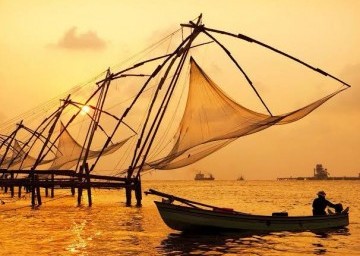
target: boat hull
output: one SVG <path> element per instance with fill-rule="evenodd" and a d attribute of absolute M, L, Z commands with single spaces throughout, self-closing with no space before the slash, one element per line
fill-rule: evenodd
<path fill-rule="evenodd" d="M 335 215 L 317 216 L 293 216 L 289 217 L 285 216 L 272 216 L 245 214 L 237 212 L 214 211 L 177 205 L 155 201 L 155 203 L 164 222 L 172 229 L 181 231 L 198 230 L 210 229 L 215 230 L 242 231 L 273 232 L 271 231 L 295 231 L 316 230 L 332 228 L 337 228 L 347 226 L 349 223 L 348 213 L 344 213 Z"/>
<path fill-rule="evenodd" d="M 208 178 L 204 177 L 206 178 L 194 178 L 194 180 L 199 181 L 211 181 L 215 179 L 216 178 L 206 177 Z"/>

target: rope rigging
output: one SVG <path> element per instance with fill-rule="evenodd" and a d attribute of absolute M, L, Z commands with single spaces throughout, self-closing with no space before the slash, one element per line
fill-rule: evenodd
<path fill-rule="evenodd" d="M 235 34 L 207 27 L 202 24 L 201 15 L 187 24 L 181 24 L 180 28 L 118 65 L 122 65 L 131 61 L 133 65 L 112 74 L 108 68 L 106 77 L 96 81 L 91 79 L 98 86 L 83 104 L 78 100 L 68 99 L 70 105 L 74 106 L 79 109 L 74 116 L 78 115 L 84 105 L 93 109 L 94 117 L 87 113 L 91 120 L 91 126 L 84 140 L 83 148 L 76 169 L 80 166 L 80 160 L 84 154 L 83 164 L 85 164 L 97 127 L 105 134 L 106 139 L 100 152 L 90 169 L 92 171 L 107 147 L 114 144 L 113 139 L 119 128 L 123 124 L 133 132 L 138 138 L 130 166 L 130 173 L 137 169 L 139 173 L 149 157 L 154 157 L 160 155 L 169 143 L 164 142 L 170 130 L 170 126 L 174 123 L 174 115 L 170 118 L 163 134 L 157 135 L 174 90 L 178 83 L 185 62 L 191 49 L 214 43 L 224 51 L 228 57 L 243 75 L 245 79 L 268 112 L 270 117 L 275 119 L 268 123 L 274 124 L 279 122 L 271 112 L 264 100 L 255 87 L 249 76 L 231 53 L 219 39 L 215 38 L 213 34 L 219 34 L 235 38 L 259 45 L 290 59 L 316 72 L 329 77 L 350 88 L 350 85 L 326 72 L 269 45 L 242 34 Z M 119 102 L 109 107 L 105 105 L 105 100 L 112 81 L 131 77 L 135 78 L 144 76 L 145 80 L 135 96 L 128 98 L 132 100 L 122 114 L 114 114 L 109 111 L 126 101 Z M 150 90 L 154 89 L 151 101 L 144 115 L 145 119 L 138 124 L 141 129 L 134 129 L 125 120 L 129 112 L 133 112 L 140 97 Z M 211 117 L 206 113 L 204 108 L 203 112 L 199 112 L 199 120 L 205 125 L 200 127 L 202 140 L 206 141 L 207 134 L 211 129 Z M 44 144 L 34 168 L 39 164 L 52 149 L 59 137 L 60 133 L 53 141 L 45 140 Z M 153 52 L 167 41 L 166 54 L 139 61 L 141 56 Z M 100 123 L 101 114 L 114 118 L 116 123 L 109 132 Z M 172 52 L 170 49 L 174 36 L 180 31 L 181 42 Z M 159 62 L 161 63 L 149 73 L 144 72 L 139 68 L 149 63 L 155 65 Z M 220 106 L 225 113 L 225 108 L 217 98 L 209 96 L 208 100 L 211 104 Z M 159 109 L 155 103 L 163 86 L 167 86 L 167 92 L 158 99 Z M 73 88 L 76 95 L 80 95 L 82 90 L 91 83 Z M 195 39 L 201 34 L 211 41 L 196 43 Z M 96 96 L 104 97 L 95 106 L 88 103 Z M 191 28 L 191 33 L 184 38 L 184 28 Z M 65 130 L 75 118 L 71 117 L 65 125 Z M 59 129 L 52 124 L 51 133 Z M 63 108 L 61 113 L 67 113 L 68 109 Z M 51 100 L 41 107 L 51 105 Z M 120 164 L 118 160 L 116 169 Z M 133 139 L 130 144 L 135 143 Z M 203 77 L 207 77 L 204 72 Z M 154 141 L 156 136 L 158 141 Z"/>

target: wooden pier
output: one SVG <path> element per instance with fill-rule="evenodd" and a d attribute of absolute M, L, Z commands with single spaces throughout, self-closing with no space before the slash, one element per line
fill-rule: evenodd
<path fill-rule="evenodd" d="M 139 178 L 126 178 L 111 176 L 91 174 L 87 171 L 78 173 L 72 170 L 0 170 L 0 188 L 6 193 L 10 193 L 11 197 L 15 197 L 15 191 L 17 188 L 17 195 L 20 199 L 22 192 L 30 193 L 31 197 L 31 206 L 33 207 L 42 205 L 41 189 L 45 190 L 44 196 L 53 198 L 55 195 L 55 189 L 68 189 L 71 195 L 75 196 L 77 190 L 77 204 L 81 206 L 83 190 L 87 190 L 88 205 L 92 206 L 91 188 L 104 189 L 125 189 L 126 193 L 126 205 L 131 206 L 131 196 L 133 189 L 135 192 L 135 196 L 137 201 L 136 205 L 141 207 L 141 182 Z"/>

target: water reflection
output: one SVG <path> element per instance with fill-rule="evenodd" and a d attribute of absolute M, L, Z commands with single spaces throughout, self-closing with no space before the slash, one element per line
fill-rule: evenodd
<path fill-rule="evenodd" d="M 196 255 L 231 254 L 241 254 L 249 252 L 249 248 L 253 253 L 257 248 L 270 246 L 269 241 L 261 235 L 251 235 L 243 233 L 239 234 L 221 233 L 196 234 L 184 233 L 170 233 L 167 238 L 162 241 L 160 246 L 157 248 L 159 252 L 168 255 Z"/>
<path fill-rule="evenodd" d="M 345 236 L 349 236 L 350 234 L 349 229 L 347 228 L 335 228 L 331 229 L 325 229 L 316 231 L 312 231 L 312 233 L 316 235 L 317 237 L 324 238 L 328 238 L 332 236 L 333 235 Z"/>
<path fill-rule="evenodd" d="M 341 229 L 322 230 L 321 232 L 277 232 L 261 234 L 239 233 L 170 233 L 161 243 L 157 248 L 159 254 L 172 255 L 220 255 L 227 254 L 267 255 L 270 253 L 283 253 L 289 252 L 301 254 L 312 254 L 319 255 L 326 254 L 329 250 L 333 248 L 332 243 L 336 241 L 340 236 L 346 236 L 350 235 L 349 230 L 345 228 Z"/>
<path fill-rule="evenodd" d="M 61 255 L 117 255 L 140 256 L 169 255 L 263 255 L 292 256 L 315 255 L 359 255 L 360 249 L 360 208 L 357 201 L 360 194 L 360 185 L 352 183 L 338 181 L 336 187 L 331 181 L 325 182 L 277 182 L 249 181 L 240 185 L 247 187 L 239 191 L 238 183 L 223 181 L 215 181 L 215 185 L 211 187 L 190 181 L 182 182 L 177 181 L 171 182 L 152 182 L 146 186 L 185 197 L 191 194 L 197 201 L 209 200 L 205 203 L 226 205 L 230 207 L 246 209 L 249 213 L 260 208 L 255 199 L 267 196 L 273 200 L 270 210 L 274 208 L 281 209 L 281 205 L 290 205 L 294 202 L 294 198 L 298 198 L 299 204 L 291 215 L 306 213 L 311 207 L 308 202 L 312 200 L 312 191 L 318 191 L 319 187 L 339 196 L 339 200 L 344 202 L 352 207 L 349 229 L 338 229 L 315 232 L 274 232 L 270 234 L 246 235 L 237 233 L 233 234 L 183 234 L 170 230 L 163 222 L 151 198 L 144 197 L 144 207 L 140 208 L 132 207 L 124 207 L 123 195 L 119 195 L 118 191 L 94 191 L 94 204 L 92 208 L 86 207 L 76 207 L 74 198 L 70 197 L 49 202 L 35 211 L 28 208 L 29 200 L 19 200 L 13 203 L 6 201 L 6 205 L 0 205 L 0 255 L 32 255 L 36 252 L 36 256 Z M 279 198 L 281 191 L 292 191 L 295 193 Z M 217 201 L 212 202 L 214 193 L 219 194 Z M 307 191 L 310 196 L 306 198 L 303 191 Z M 254 193 L 263 193 L 258 197 L 254 197 Z M 7 211 L 12 208 L 19 208 L 15 211 Z M 239 200 L 244 204 L 239 207 Z M 230 197 L 231 193 L 235 195 Z"/>
<path fill-rule="evenodd" d="M 143 236 L 141 235 L 144 231 L 143 224 L 144 215 L 141 208 L 130 207 L 119 210 L 114 207 L 112 212 L 112 206 L 106 209 L 100 208 L 92 208 L 80 207 L 74 214 L 67 234 L 69 243 L 64 248 L 68 253 L 79 255 L 99 255 L 103 252 L 107 252 L 111 255 L 122 255 L 126 252 L 127 255 L 138 255 L 141 250 L 143 249 L 138 246 L 142 243 Z"/>
<path fill-rule="evenodd" d="M 317 255 L 323 255 L 327 253 L 328 251 L 326 247 L 326 244 L 332 241 L 335 242 L 337 236 L 349 236 L 350 234 L 349 229 L 347 228 L 342 228 L 338 229 L 328 229 L 317 231 L 312 231 L 316 238 L 320 238 L 321 239 L 317 242 L 311 244 L 314 248 L 314 254 Z"/>
<path fill-rule="evenodd" d="M 74 253 L 75 252 L 79 252 L 79 250 L 86 248 L 87 244 L 86 239 L 84 239 L 83 234 L 84 227 L 86 226 L 86 220 L 83 220 L 79 222 L 74 222 L 72 227 L 71 230 L 74 235 L 74 238 L 73 243 L 70 244 L 67 248 L 67 250 Z"/>

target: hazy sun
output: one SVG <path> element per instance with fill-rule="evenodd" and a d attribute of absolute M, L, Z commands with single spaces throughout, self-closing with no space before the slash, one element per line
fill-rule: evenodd
<path fill-rule="evenodd" d="M 90 107 L 86 105 L 85 104 L 82 108 L 80 113 L 83 115 L 85 115 L 89 113 L 90 111 Z"/>

